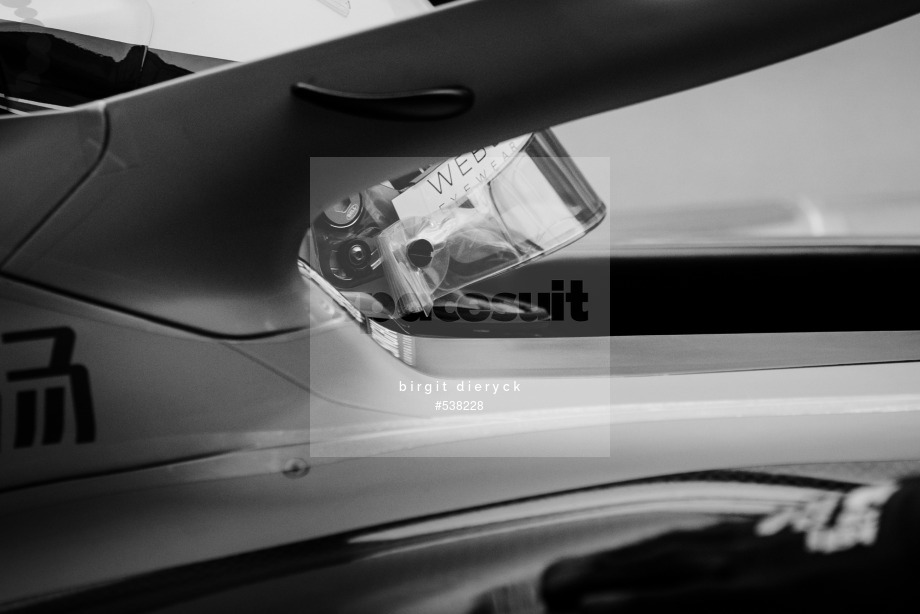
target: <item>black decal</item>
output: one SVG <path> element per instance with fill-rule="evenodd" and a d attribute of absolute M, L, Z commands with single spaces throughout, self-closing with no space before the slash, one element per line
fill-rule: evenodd
<path fill-rule="evenodd" d="M 36 414 L 37 398 L 36 391 L 32 390 L 20 391 L 17 395 L 16 426 L 14 447 L 19 448 L 33 446 L 36 428 Z"/>
<path fill-rule="evenodd" d="M 83 366 L 71 363 L 76 336 L 72 329 L 63 327 L 3 334 L 0 340 L 4 344 L 9 344 L 45 340 L 52 340 L 51 354 L 47 366 L 11 370 L 5 375 L 8 382 L 34 382 L 34 388 L 18 391 L 16 395 L 16 422 L 14 448 L 30 447 L 35 445 L 38 421 L 38 397 L 41 389 L 44 402 L 42 444 L 60 444 L 63 439 L 67 390 L 65 386 L 48 383 L 43 387 L 40 380 L 55 377 L 67 377 L 70 390 L 77 443 L 87 443 L 95 440 L 95 423 L 88 370 Z"/>
<path fill-rule="evenodd" d="M 63 438 L 65 399 L 65 387 L 56 386 L 45 389 L 45 417 L 44 431 L 42 441 L 42 445 L 61 443 Z"/>

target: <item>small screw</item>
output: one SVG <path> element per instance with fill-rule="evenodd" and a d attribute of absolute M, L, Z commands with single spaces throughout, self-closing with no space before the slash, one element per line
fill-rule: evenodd
<path fill-rule="evenodd" d="M 407 247 L 407 257 L 412 264 L 419 268 L 423 268 L 429 265 L 432 261 L 433 247 L 431 243 L 424 239 L 418 239 L 411 242 Z"/>
<path fill-rule="evenodd" d="M 308 464 L 305 460 L 298 458 L 293 458 L 286 462 L 282 472 L 285 477 L 293 479 L 302 477 L 308 474 L 310 468 Z"/>
<path fill-rule="evenodd" d="M 348 255 L 352 263 L 359 266 L 364 264 L 367 256 L 365 251 L 361 245 L 355 244 L 350 247 Z"/>

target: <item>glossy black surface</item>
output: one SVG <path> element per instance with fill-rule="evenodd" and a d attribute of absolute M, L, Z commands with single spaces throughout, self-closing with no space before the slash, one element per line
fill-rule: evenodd
<path fill-rule="evenodd" d="M 473 327 L 464 327 L 443 318 L 417 318 L 402 323 L 402 330 L 418 336 L 437 337 L 477 336 L 556 337 L 690 335 L 883 331 L 920 331 L 920 314 L 914 305 L 912 280 L 920 266 L 920 246 L 834 246 L 812 242 L 795 245 L 716 247 L 666 247 L 616 248 L 611 254 L 561 253 L 467 287 L 464 291 L 491 297 L 510 293 L 546 307 L 551 298 L 549 280 L 582 281 L 588 317 L 582 321 L 567 317 L 530 327 L 527 323 L 497 323 L 477 334 Z"/>
<path fill-rule="evenodd" d="M 618 487 L 646 486 L 651 500 L 669 501 L 672 509 L 645 513 L 628 512 L 629 498 L 618 504 L 614 498 L 601 507 L 554 509 L 551 496 L 519 500 L 512 504 L 533 505 L 529 514 L 503 514 L 504 504 L 473 508 L 260 550 L 128 578 L 109 584 L 21 604 L 6 604 L 6 611 L 34 614 L 41 612 L 246 612 L 250 611 L 371 612 L 469 612 L 482 595 L 512 581 L 534 580 L 548 563 L 573 553 L 613 547 L 670 529 L 704 526 L 716 520 L 739 517 L 726 498 L 703 513 L 684 506 L 695 497 L 678 497 L 671 493 L 680 483 L 724 485 L 725 493 L 748 484 L 758 489 L 759 499 L 769 501 L 776 485 L 844 492 L 856 484 L 844 481 L 743 471 L 716 470 L 638 480 L 556 495 L 560 496 L 609 492 L 615 498 Z M 489 521 L 476 520 L 476 513 L 497 513 Z"/>
<path fill-rule="evenodd" d="M 161 52 L 142 45 L 136 45 L 39 26 L 0 20 L 0 104 L 15 111 L 28 112 L 48 109 L 41 105 L 72 106 L 115 95 L 189 74 L 199 69 L 219 64 L 225 61 L 170 52 Z M 2 100 L 8 96 L 19 100 Z"/>

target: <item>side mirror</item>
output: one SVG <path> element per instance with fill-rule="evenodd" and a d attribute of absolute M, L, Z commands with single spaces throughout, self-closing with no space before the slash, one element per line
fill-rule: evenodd
<path fill-rule="evenodd" d="M 393 318 L 417 312 L 430 313 L 436 299 L 456 292 L 473 283 L 517 267 L 575 241 L 601 222 L 607 210 L 551 132 L 542 131 L 471 152 L 376 186 L 327 207 L 308 232 L 307 258 L 336 289 L 367 294 L 393 305 Z"/>

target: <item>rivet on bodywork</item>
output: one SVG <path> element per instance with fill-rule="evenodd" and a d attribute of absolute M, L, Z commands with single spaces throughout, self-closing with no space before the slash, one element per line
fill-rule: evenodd
<path fill-rule="evenodd" d="M 304 459 L 298 458 L 294 458 L 288 460 L 285 464 L 282 472 L 284 476 L 293 479 L 302 477 L 308 474 L 310 469 L 309 465 Z"/>

